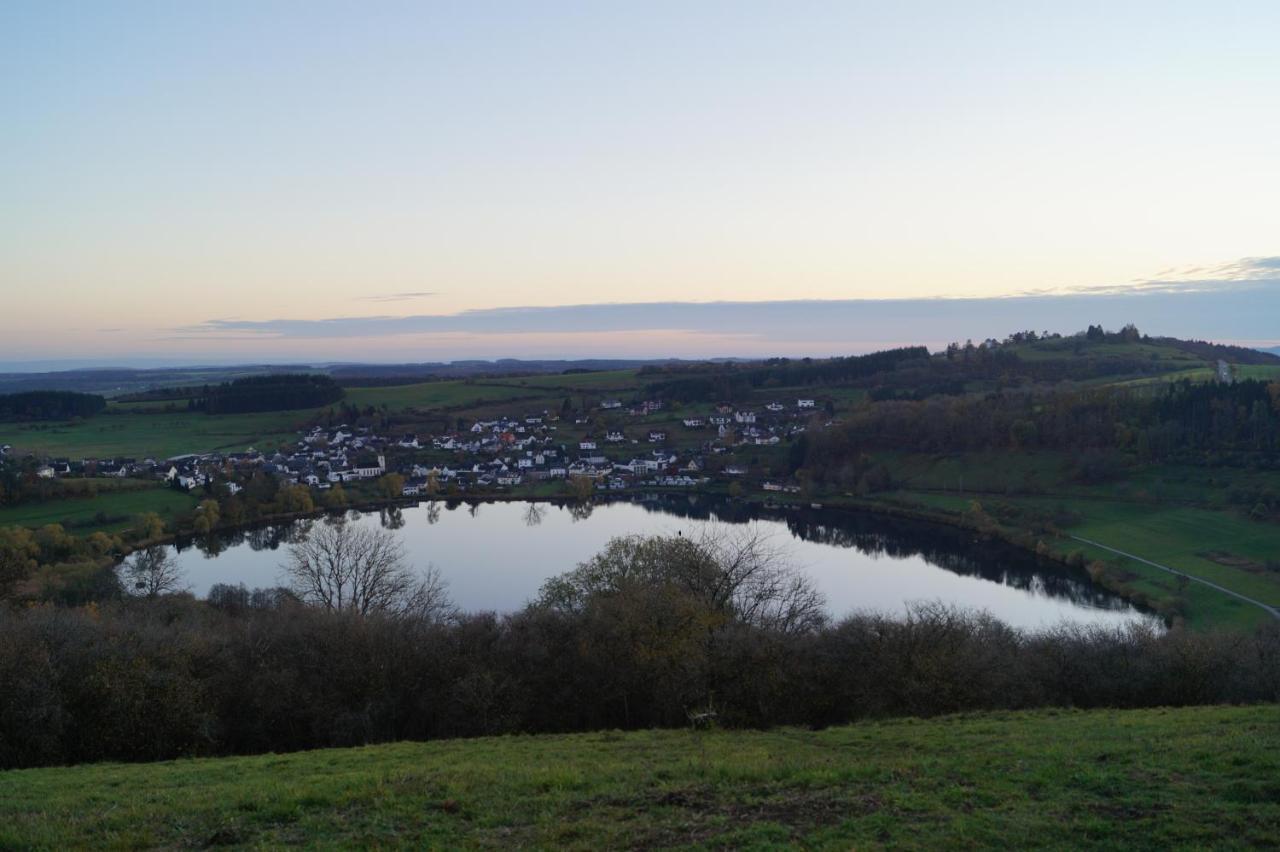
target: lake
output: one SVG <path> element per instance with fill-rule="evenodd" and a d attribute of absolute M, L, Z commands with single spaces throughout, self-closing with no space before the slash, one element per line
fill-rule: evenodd
<path fill-rule="evenodd" d="M 438 501 L 390 510 L 348 514 L 351 522 L 395 528 L 415 566 L 439 568 L 457 605 L 465 611 L 514 611 L 532 599 L 546 578 L 569 570 L 601 550 L 611 537 L 633 534 L 696 534 L 702 525 L 755 523 L 785 549 L 791 562 L 809 574 L 827 597 L 829 611 L 836 618 L 860 609 L 902 614 L 913 601 L 938 601 L 987 611 L 1014 627 L 1035 628 L 1064 622 L 1112 625 L 1156 619 L 1093 583 L 1084 571 L 1049 563 L 1012 546 L 978 540 L 970 533 L 941 526 L 831 509 L 773 509 L 697 496 L 616 501 L 587 506 L 516 502 L 468 504 Z M 173 546 L 187 586 L 202 597 L 214 583 L 243 584 L 249 588 L 281 585 L 281 567 L 290 546 L 324 518 L 262 527 L 223 535 L 211 541 L 186 541 Z"/>

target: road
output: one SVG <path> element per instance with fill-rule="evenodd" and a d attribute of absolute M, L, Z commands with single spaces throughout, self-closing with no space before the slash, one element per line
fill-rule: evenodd
<path fill-rule="evenodd" d="M 1072 535 L 1072 539 L 1142 563 L 1176 576 L 1183 577 L 1192 582 L 1201 584 L 1258 607 L 1269 613 L 1274 619 L 1280 619 L 1280 608 L 1246 596 L 1207 580 L 1202 579 L 1170 567 L 1152 561 L 1144 558 L 1083 537 Z"/>

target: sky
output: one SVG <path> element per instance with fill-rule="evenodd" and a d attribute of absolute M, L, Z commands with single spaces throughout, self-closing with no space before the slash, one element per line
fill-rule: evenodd
<path fill-rule="evenodd" d="M 0 364 L 57 360 L 224 362 L 253 360 L 390 361 L 496 357 L 827 355 L 1002 335 L 1022 327 L 1072 332 L 1095 320 L 1167 334 L 1280 346 L 1280 122 L 1280 3 L 1268 2 L 718 2 L 577 3 L 87 2 L 7 0 L 0 16 Z"/>

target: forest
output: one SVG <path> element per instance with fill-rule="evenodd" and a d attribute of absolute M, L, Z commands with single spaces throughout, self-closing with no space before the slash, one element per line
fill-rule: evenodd
<path fill-rule="evenodd" d="M 299 409 L 324 406 L 341 400 L 345 392 L 330 376 L 316 374 L 274 374 L 241 378 L 215 386 L 203 388 L 198 396 L 191 399 L 189 408 L 215 415 Z"/>
<path fill-rule="evenodd" d="M 100 395 L 61 391 L 40 390 L 0 395 L 0 421 L 43 421 L 90 417 L 102 411 L 106 406 L 106 399 Z"/>
<path fill-rule="evenodd" d="M 819 477 L 866 450 L 883 449 L 923 452 L 960 452 L 1009 449 L 1112 450 L 1128 453 L 1140 461 L 1206 461 L 1218 464 L 1247 464 L 1268 468 L 1280 466 L 1280 382 L 1247 380 L 1230 384 L 1175 382 L 1157 392 L 1119 387 L 1086 388 L 1036 393 L 1013 390 L 959 397 L 934 397 L 918 401 L 882 401 L 853 412 L 844 422 L 807 440 L 803 466 Z"/>

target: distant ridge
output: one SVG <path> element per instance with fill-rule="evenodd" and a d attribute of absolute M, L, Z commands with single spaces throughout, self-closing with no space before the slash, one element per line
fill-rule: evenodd
<path fill-rule="evenodd" d="M 374 384 L 402 383 L 435 379 L 562 373 L 568 371 L 591 371 L 633 369 L 645 366 L 708 362 L 682 362 L 677 359 L 631 360 L 625 359 L 535 360 L 502 359 L 389 364 L 328 362 L 317 364 L 259 364 L 141 368 L 101 366 L 57 370 L 0 372 L 0 394 L 39 390 L 55 390 L 95 393 L 111 396 L 165 387 L 215 384 L 251 376 L 275 373 L 325 373 L 347 386 L 364 380 Z M 710 359 L 718 363 L 731 361 L 735 359 Z"/>

